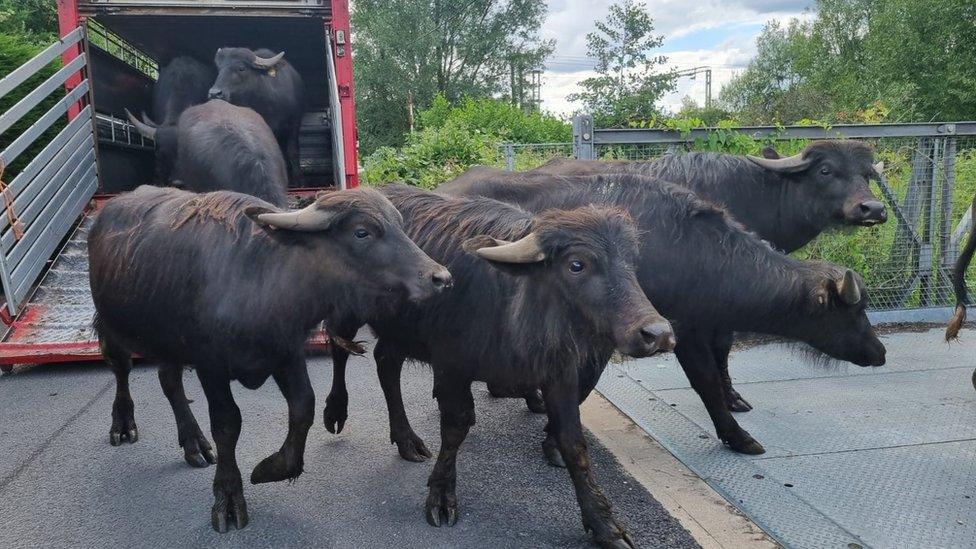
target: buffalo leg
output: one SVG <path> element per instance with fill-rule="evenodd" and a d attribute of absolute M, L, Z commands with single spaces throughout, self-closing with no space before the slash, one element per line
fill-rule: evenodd
<path fill-rule="evenodd" d="M 440 413 L 441 435 L 441 447 L 432 472 L 428 480 L 428 494 L 425 505 L 425 514 L 427 522 L 432 526 L 439 527 L 443 524 L 449 526 L 454 526 L 459 518 L 456 484 L 457 471 L 456 466 L 457 453 L 470 428 L 475 422 L 474 405 L 469 381 L 456 379 L 435 374 L 434 395 L 438 402 Z"/>
<path fill-rule="evenodd" d="M 323 415 L 325 426 L 330 433 L 337 434 L 341 432 L 348 417 L 348 398 L 345 375 L 349 352 L 344 347 L 333 342 L 330 348 L 333 365 L 333 378 L 330 392 L 326 399 L 325 409 Z M 340 323 L 335 329 L 334 336 L 347 340 L 352 340 L 362 325 L 358 323 Z"/>
<path fill-rule="evenodd" d="M 299 140 L 300 132 L 300 119 L 287 129 L 283 140 L 280 144 L 283 153 L 285 157 L 287 172 L 290 187 L 300 187 L 304 186 L 304 179 L 300 165 L 300 144 Z M 336 182 L 339 188 L 342 182 Z"/>
<path fill-rule="evenodd" d="M 421 438 L 413 430 L 406 414 L 401 391 L 401 373 L 405 357 L 380 340 L 374 350 L 374 356 L 377 366 L 377 372 L 388 409 L 390 429 L 390 439 L 392 444 L 396 444 L 398 452 L 403 459 L 415 462 L 422 462 L 433 456 Z"/>
<path fill-rule="evenodd" d="M 112 411 L 112 424 L 110 430 L 110 444 L 118 447 L 124 440 L 134 444 L 138 439 L 138 430 L 134 418 L 134 405 L 129 388 L 129 375 L 132 368 L 132 362 L 130 352 L 104 336 L 100 340 L 101 351 L 107 363 L 115 375 L 117 385 Z"/>
<path fill-rule="evenodd" d="M 286 439 L 279 451 L 261 461 L 253 471 L 251 477 L 252 484 L 281 481 L 296 478 L 302 474 L 304 454 L 308 432 L 314 420 L 314 395 L 304 360 L 296 360 L 283 369 L 274 373 L 274 378 L 288 405 L 288 430 Z"/>
<path fill-rule="evenodd" d="M 583 435 L 578 403 L 579 389 L 575 373 L 564 378 L 547 383 L 544 394 L 549 420 L 549 431 L 556 441 L 564 459 L 572 481 L 581 510 L 584 529 L 593 532 L 595 540 L 603 547 L 634 547 L 624 527 L 615 520 L 610 503 L 596 483 L 591 471 L 586 442 Z"/>
<path fill-rule="evenodd" d="M 176 364 L 162 364 L 158 371 L 160 385 L 172 408 L 176 422 L 177 428 L 179 445 L 183 448 L 185 461 L 193 467 L 205 467 L 216 462 L 216 455 L 211 445 L 202 432 L 189 406 L 189 402 L 186 397 L 182 378 L 183 366 Z"/>
<path fill-rule="evenodd" d="M 217 532 L 226 533 L 230 524 L 240 530 L 248 524 L 248 517 L 240 472 L 236 459 L 236 446 L 241 428 L 241 415 L 230 388 L 229 381 L 225 376 L 213 372 L 220 370 L 220 365 L 212 369 L 197 364 L 197 374 L 208 400 L 212 435 L 218 450 L 216 469 L 213 483 L 214 503 L 211 513 L 212 526 Z"/>
<path fill-rule="evenodd" d="M 719 370 L 710 346 L 710 338 L 689 334 L 679 338 L 675 353 L 694 390 L 698 393 L 712 420 L 719 438 L 734 451 L 747 454 L 761 454 L 765 452 L 761 444 L 739 426 L 727 408 Z"/>
<path fill-rule="evenodd" d="M 724 393 L 726 404 L 729 410 L 735 412 L 748 412 L 753 408 L 733 387 L 729 372 L 728 360 L 733 340 L 733 333 L 726 331 L 718 331 L 713 338 L 712 347 L 713 357 L 718 367 Z"/>
<path fill-rule="evenodd" d="M 578 372 L 579 386 L 579 403 L 582 404 L 593 391 L 607 365 L 607 362 L 599 363 L 594 362 Z M 559 450 L 559 446 L 548 425 L 544 428 L 547 434 L 543 444 L 543 452 L 546 459 L 549 464 L 555 467 L 565 468 L 566 464 Z"/>
<path fill-rule="evenodd" d="M 521 395 L 524 399 L 527 407 L 532 413 L 542 414 L 546 413 L 545 404 L 542 395 L 541 390 L 537 388 L 532 388 L 527 390 Z M 507 395 L 505 391 L 501 389 L 489 382 L 487 386 L 489 394 L 494 398 L 506 398 L 514 395 Z"/>

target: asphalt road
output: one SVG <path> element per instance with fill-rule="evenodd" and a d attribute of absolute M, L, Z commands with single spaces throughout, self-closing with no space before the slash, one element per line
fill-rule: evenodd
<path fill-rule="evenodd" d="M 243 530 L 220 535 L 210 529 L 212 467 L 196 471 L 183 462 L 172 414 L 157 382 L 155 367 L 137 367 L 131 378 L 140 441 L 114 448 L 107 443 L 115 380 L 105 366 L 51 365 L 0 377 L 0 547 L 329 547 L 590 547 L 566 471 L 545 465 L 540 448 L 544 418 L 528 413 L 520 401 L 490 399 L 482 383 L 475 386 L 477 421 L 459 456 L 460 522 L 453 528 L 430 528 L 423 519 L 423 504 L 431 463 L 417 464 L 402 461 L 388 441 L 386 411 L 371 359 L 355 358 L 349 366 L 350 418 L 342 434 L 330 435 L 321 424 L 321 412 L 331 373 L 331 361 L 321 358 L 310 361 L 310 372 L 317 391 L 317 421 L 309 436 L 304 473 L 297 481 L 254 486 L 246 483 L 252 467 L 279 447 L 285 435 L 286 404 L 271 380 L 256 392 L 234 386 L 244 420 L 237 455 L 242 470 L 251 523 Z M 688 533 L 591 437 L 590 453 L 597 478 L 640 547 L 698 547 Z M 409 366 L 404 375 L 404 395 L 414 427 L 435 454 L 439 443 L 436 403 L 431 399 L 431 374 L 422 366 Z M 205 400 L 193 373 L 186 371 L 186 387 L 201 426 L 209 434 Z"/>

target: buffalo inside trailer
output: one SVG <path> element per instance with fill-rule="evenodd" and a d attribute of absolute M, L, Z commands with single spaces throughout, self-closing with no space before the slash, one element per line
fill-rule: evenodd
<path fill-rule="evenodd" d="M 87 232 L 100 204 L 110 196 L 154 181 L 154 143 L 140 136 L 126 120 L 125 111 L 150 111 L 153 86 L 160 67 L 181 54 L 212 63 L 217 48 L 229 46 L 282 51 L 305 82 L 305 110 L 299 136 L 299 168 L 306 188 L 292 190 L 296 197 L 324 187 L 355 187 L 358 182 L 347 0 L 188 1 L 184 0 L 58 0 L 62 39 L 0 80 L 0 97 L 16 92 L 22 99 L 0 116 L 0 166 L 7 167 L 2 190 L 5 213 L 0 218 L 0 274 L 5 298 L 0 315 L 5 330 L 0 345 L 0 368 L 18 364 L 101 359 L 92 325 L 94 311 L 88 284 Z M 36 75 L 60 57 L 62 67 L 44 80 Z M 312 344 L 323 344 L 326 340 L 318 333 Z M 30 126 L 18 135 L 11 135 L 26 124 Z"/>

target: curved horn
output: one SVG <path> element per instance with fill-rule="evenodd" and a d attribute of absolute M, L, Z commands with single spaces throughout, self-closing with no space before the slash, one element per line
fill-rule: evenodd
<path fill-rule="evenodd" d="M 873 165 L 873 168 L 878 175 L 879 176 L 883 176 L 885 166 L 883 161 L 879 161 L 879 162 Z"/>
<path fill-rule="evenodd" d="M 152 120 L 144 110 L 141 113 L 141 120 L 146 124 L 152 127 L 158 128 L 159 124 Z"/>
<path fill-rule="evenodd" d="M 509 242 L 497 239 L 493 239 L 498 245 L 494 247 L 486 247 L 475 250 L 476 254 L 483 259 L 503 263 L 525 264 L 538 262 L 546 258 L 535 232 L 530 234 L 515 242 Z"/>
<path fill-rule="evenodd" d="M 286 212 L 266 213 L 257 215 L 257 219 L 260 223 L 281 229 L 306 232 L 313 232 L 327 229 L 333 222 L 337 214 L 333 211 L 320 210 L 315 203 L 300 210 Z"/>
<path fill-rule="evenodd" d="M 270 58 L 263 58 L 255 54 L 255 59 L 252 61 L 252 65 L 257 68 L 264 69 L 269 69 L 275 66 L 283 59 L 285 52 L 281 52 L 276 55 Z"/>
<path fill-rule="evenodd" d="M 762 167 L 776 172 L 791 173 L 802 171 L 806 169 L 810 166 L 811 162 L 803 158 L 801 153 L 788 157 L 771 159 L 749 155 L 746 157 L 752 162 Z"/>
<path fill-rule="evenodd" d="M 157 129 L 140 121 L 127 109 L 125 109 L 126 114 L 130 122 L 143 137 L 155 140 Z"/>
<path fill-rule="evenodd" d="M 838 294 L 843 301 L 850 305 L 855 305 L 861 301 L 861 293 L 854 276 L 854 272 L 850 269 L 846 270 L 842 279 L 836 282 L 837 290 Z"/>

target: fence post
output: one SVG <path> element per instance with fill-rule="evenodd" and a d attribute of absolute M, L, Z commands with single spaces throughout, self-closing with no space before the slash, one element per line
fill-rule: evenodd
<path fill-rule="evenodd" d="M 584 114 L 582 115 L 576 115 L 573 120 L 573 155 L 575 159 L 592 160 L 596 159 L 596 157 L 593 140 L 593 119 L 592 115 Z"/>
<path fill-rule="evenodd" d="M 506 143 L 503 145 L 504 149 L 504 153 L 506 168 L 507 171 L 515 171 L 514 154 L 514 147 L 512 143 Z"/>
<path fill-rule="evenodd" d="M 957 142 L 955 137 L 947 137 L 944 141 L 943 157 L 940 222 L 939 232 L 940 256 L 938 264 L 940 271 L 940 279 L 944 279 L 950 286 L 952 281 L 951 271 L 955 257 L 955 251 L 952 245 L 952 220 L 953 194 L 955 179 L 955 159 L 957 148 Z M 944 304 L 952 303 L 948 295 L 945 299 L 939 299 Z"/>

